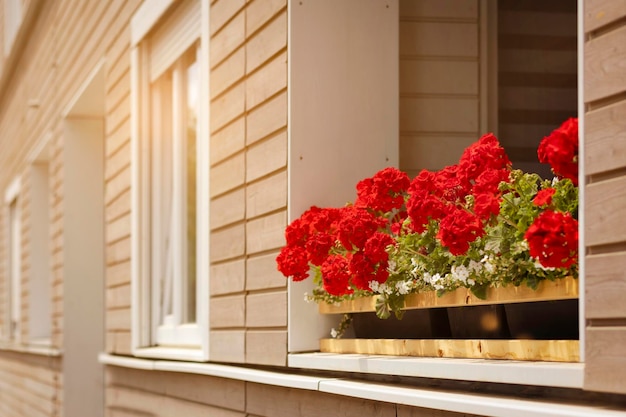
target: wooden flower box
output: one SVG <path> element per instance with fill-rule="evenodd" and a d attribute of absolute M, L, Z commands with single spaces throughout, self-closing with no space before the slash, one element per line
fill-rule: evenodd
<path fill-rule="evenodd" d="M 319 310 L 322 314 L 353 313 L 355 330 L 365 328 L 365 336 L 348 339 L 321 339 L 320 347 L 321 352 L 430 357 L 500 359 L 571 362 L 579 362 L 578 319 L 578 281 L 570 277 L 554 281 L 542 281 L 536 290 L 523 286 L 511 286 L 489 289 L 485 300 L 477 298 L 467 289 L 462 288 L 439 297 L 434 293 L 412 294 L 405 299 L 405 318 L 399 321 L 394 319 L 381 320 L 374 317 L 376 297 L 362 298 L 332 305 L 320 303 Z M 386 327 L 403 327 L 410 329 L 404 336 L 390 337 Z"/>

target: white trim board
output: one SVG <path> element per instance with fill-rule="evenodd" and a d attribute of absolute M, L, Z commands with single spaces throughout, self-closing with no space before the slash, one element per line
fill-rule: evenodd
<path fill-rule="evenodd" d="M 388 402 L 404 405 L 448 411 L 498 417 L 596 417 L 625 416 L 624 411 L 586 405 L 577 405 L 554 401 L 523 399 L 506 396 L 480 393 L 462 393 L 441 389 L 418 388 L 389 384 L 356 381 L 345 378 L 327 378 L 251 369 L 243 366 L 234 366 L 214 364 L 187 363 L 172 361 L 139 359 L 124 357 L 103 353 L 99 355 L 100 364 L 137 369 L 198 374 L 297 389 L 302 389 L 377 401 Z"/>
<path fill-rule="evenodd" d="M 5 204 L 9 204 L 14 200 L 16 199 L 19 194 L 19 193 L 21 186 L 21 181 L 20 177 L 18 177 L 11 181 L 11 182 L 7 187 L 5 191 L 4 200 Z"/>
<path fill-rule="evenodd" d="M 523 361 L 441 358 L 413 358 L 394 356 L 381 356 L 350 354 L 316 353 L 304 353 L 288 355 L 288 366 L 297 368 L 347 372 L 353 372 L 414 377 L 498 383 L 570 388 L 583 388 L 584 365 L 579 363 L 533 362 Z"/>

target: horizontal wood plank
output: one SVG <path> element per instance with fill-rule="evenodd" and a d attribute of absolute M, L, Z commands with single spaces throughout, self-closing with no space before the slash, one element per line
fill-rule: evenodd
<path fill-rule="evenodd" d="M 262 384 L 249 383 L 246 387 L 246 408 L 249 415 L 269 417 L 314 417 L 339 415 L 348 416 L 375 417 L 396 417 L 396 404 L 375 401 L 345 396 L 292 388 L 287 388 Z"/>
<path fill-rule="evenodd" d="M 247 223 L 246 230 L 246 253 L 250 255 L 261 252 L 280 248 L 285 244 L 284 235 L 284 231 L 287 224 L 287 214 L 285 210 L 280 212 L 259 218 L 258 218 Z"/>
<path fill-rule="evenodd" d="M 480 359 L 497 359 L 539 361 L 572 362 L 579 362 L 579 341 L 575 340 L 479 340 L 399 339 L 320 339 L 320 352 L 339 353 L 354 353 L 359 354 L 428 357 L 463 358 Z"/>
<path fill-rule="evenodd" d="M 583 2 L 584 6 L 584 29 L 586 33 L 593 31 L 622 18 L 626 16 L 626 0 L 586 0 Z"/>
<path fill-rule="evenodd" d="M 244 294 L 220 297 L 212 297 L 210 304 L 210 326 L 214 329 L 222 328 L 243 327 L 245 323 L 246 299 Z"/>
<path fill-rule="evenodd" d="M 246 279 L 245 261 L 242 259 L 233 261 L 211 265 L 210 274 L 210 289 L 211 295 L 220 295 L 239 292 L 243 291 Z"/>
<path fill-rule="evenodd" d="M 585 174 L 592 175 L 626 167 L 626 100 L 619 103 L 604 107 L 597 110 L 591 111 L 585 114 Z"/>
<path fill-rule="evenodd" d="M 586 331 L 585 346 L 585 367 L 584 388 L 585 390 L 617 393 L 622 394 L 626 394 L 626 327 L 599 327 L 601 328 L 588 327 Z"/>
<path fill-rule="evenodd" d="M 620 177 L 609 180 L 591 184 L 586 187 L 585 205 L 585 237 L 587 246 L 605 245 L 618 243 L 626 241 L 626 177 Z"/>
<path fill-rule="evenodd" d="M 591 40 L 585 44 L 584 69 L 584 78 L 585 82 L 584 91 L 584 98 L 586 102 L 592 102 L 626 91 L 626 26 L 625 26 L 599 37 Z"/>
<path fill-rule="evenodd" d="M 568 277 L 563 279 L 552 281 L 541 281 L 535 291 L 523 284 L 517 287 L 512 285 L 504 287 L 492 288 L 487 289 L 487 296 L 484 300 L 477 297 L 468 289 L 462 288 L 439 296 L 433 291 L 407 295 L 405 299 L 405 310 L 439 307 L 453 307 L 475 305 L 485 305 L 527 302 L 575 299 L 579 296 L 578 280 Z M 370 312 L 375 311 L 375 297 L 364 297 L 335 304 L 319 303 L 319 311 L 323 314 L 336 314 L 354 312 Z"/>
<path fill-rule="evenodd" d="M 448 0 L 444 1 L 438 0 L 422 0 L 418 1 L 412 0 L 400 0 L 399 5 L 400 14 L 401 18 L 420 18 L 465 19 L 478 19 L 479 2 L 476 0 Z"/>
<path fill-rule="evenodd" d="M 250 294 L 246 297 L 246 319 L 245 323 L 247 328 L 264 327 L 282 327 L 287 325 L 287 296 L 286 291 L 282 290 L 277 292 Z"/>
<path fill-rule="evenodd" d="M 479 107 L 478 98 L 471 96 L 467 97 L 428 97 L 412 98 L 404 97 L 400 98 L 400 131 L 437 132 L 441 131 L 450 132 L 476 132 L 478 135 L 479 111 Z"/>
<path fill-rule="evenodd" d="M 613 253 L 594 255 L 590 255 L 586 257 L 585 278 L 585 317 L 588 319 L 601 319 L 626 318 L 626 304 L 623 296 L 626 292 L 626 274 L 623 273 L 626 269 L 626 252 L 618 252 Z"/>
<path fill-rule="evenodd" d="M 400 22 L 400 56 L 441 56 L 463 58 L 476 58 L 478 55 L 478 27 L 477 23 L 451 23 L 429 22 Z"/>
<path fill-rule="evenodd" d="M 428 60 L 418 60 L 404 59 L 400 61 L 400 94 L 451 94 L 478 95 L 479 91 L 478 78 L 479 69 L 478 62 L 468 61 Z"/>
<path fill-rule="evenodd" d="M 287 330 L 251 330 L 246 332 L 246 363 L 251 364 L 279 366 L 286 366 L 287 356 Z"/>

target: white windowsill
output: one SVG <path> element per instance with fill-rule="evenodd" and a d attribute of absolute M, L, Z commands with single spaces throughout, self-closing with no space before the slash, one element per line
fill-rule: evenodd
<path fill-rule="evenodd" d="M 21 353 L 25 353 L 44 356 L 51 357 L 58 357 L 62 356 L 62 351 L 59 349 L 53 347 L 49 344 L 43 343 L 19 344 L 3 341 L 5 342 L 0 342 L 0 351 L 8 351 Z"/>
<path fill-rule="evenodd" d="M 125 357 L 103 353 L 99 355 L 100 363 L 107 365 L 147 370 L 178 372 L 212 376 L 264 384 L 310 390 L 317 390 L 320 378 L 259 370 L 236 366 L 223 365 L 210 363 L 197 363 L 181 362 L 162 360 L 154 360 Z"/>
<path fill-rule="evenodd" d="M 138 357 L 153 359 L 159 359 L 174 360 L 198 362 L 205 362 L 206 358 L 204 353 L 200 347 L 196 348 L 168 347 L 147 347 L 145 348 L 138 348 L 133 351 L 133 354 Z"/>
<path fill-rule="evenodd" d="M 584 368 L 582 363 L 531 362 L 527 361 L 438 358 L 411 358 L 396 356 L 382 356 L 351 354 L 314 353 L 303 353 L 288 355 L 288 366 L 306 369 L 362 373 L 470 381 L 570 388 L 582 388 L 583 384 Z"/>
<path fill-rule="evenodd" d="M 170 361 L 141 359 L 118 356 L 103 353 L 99 357 L 99 362 L 105 365 L 147 370 L 181 372 L 233 379 L 242 381 L 321 392 L 352 397 L 448 411 L 499 417 L 599 417 L 624 416 L 624 411 L 592 406 L 568 404 L 558 401 L 535 400 L 475 393 L 462 393 L 440 389 L 418 388 L 372 382 L 355 381 L 345 378 L 326 378 L 250 369 L 243 366 L 235 366 L 206 363 L 186 363 Z M 306 354 L 289 356 L 300 356 L 304 358 Z"/>

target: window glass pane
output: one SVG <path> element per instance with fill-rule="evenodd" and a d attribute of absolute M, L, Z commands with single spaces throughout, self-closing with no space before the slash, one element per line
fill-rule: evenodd
<path fill-rule="evenodd" d="M 197 220 L 196 205 L 197 207 L 197 148 L 196 144 L 197 138 L 197 124 L 199 80 L 198 62 L 194 60 L 186 69 L 186 150 L 186 168 L 187 190 L 186 206 L 187 212 L 187 280 L 186 285 L 187 289 L 186 318 L 186 322 L 195 322 L 196 318 L 196 256 L 197 238 L 196 234 Z"/>
<path fill-rule="evenodd" d="M 173 207 L 174 198 L 173 191 L 173 165 L 174 146 L 172 122 L 172 107 L 173 87 L 171 72 L 166 72 L 153 86 L 153 118 L 152 139 L 150 144 L 152 156 L 151 177 L 151 194 L 152 204 L 151 208 L 152 234 L 151 238 L 152 250 L 152 273 L 159 290 L 159 313 L 158 322 L 163 324 L 166 317 L 172 315 L 173 311 L 172 291 L 173 287 L 173 263 L 174 257 L 173 234 L 174 228 Z"/>

